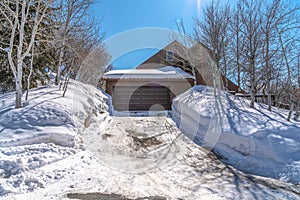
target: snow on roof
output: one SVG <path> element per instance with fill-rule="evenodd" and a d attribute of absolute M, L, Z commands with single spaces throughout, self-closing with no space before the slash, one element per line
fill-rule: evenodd
<path fill-rule="evenodd" d="M 180 69 L 181 68 L 170 66 L 166 66 L 166 67 L 155 69 L 139 69 L 119 70 L 113 70 L 108 72 L 104 74 L 103 78 L 106 79 L 121 79 L 119 78 L 126 79 L 184 79 L 189 78 L 194 79 L 194 77 Z"/>

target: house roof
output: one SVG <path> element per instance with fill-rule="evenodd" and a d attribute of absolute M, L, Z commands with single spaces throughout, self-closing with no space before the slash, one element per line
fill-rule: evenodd
<path fill-rule="evenodd" d="M 194 79 L 194 77 L 180 69 L 181 68 L 170 66 L 166 66 L 166 67 L 155 69 L 142 69 L 122 70 L 113 70 L 108 72 L 104 74 L 103 79 L 154 79 L 188 79 L 186 78 Z"/>

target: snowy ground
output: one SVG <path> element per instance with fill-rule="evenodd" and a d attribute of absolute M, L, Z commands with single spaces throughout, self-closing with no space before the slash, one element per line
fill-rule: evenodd
<path fill-rule="evenodd" d="M 77 194 L 81 194 L 83 199 L 90 194 L 120 194 L 132 199 L 152 196 L 169 199 L 288 199 L 298 199 L 299 192 L 297 187 L 290 184 L 286 184 L 270 179 L 246 175 L 222 163 L 212 154 L 197 146 L 184 136 L 176 127 L 171 119 L 164 117 L 136 117 L 130 118 L 115 117 L 106 131 L 102 133 L 92 131 L 83 137 L 86 144 L 87 151 L 82 151 L 67 158 L 43 167 L 38 170 L 46 173 L 55 169 L 60 169 L 63 176 L 54 183 L 49 183 L 45 189 L 39 189 L 34 192 L 12 196 L 16 199 L 68 199 Z M 136 136 L 144 142 L 138 142 L 131 138 Z M 157 135 L 159 129 L 161 134 Z M 105 150 L 106 146 L 110 148 Z M 151 142 L 147 142 L 151 138 Z"/>
<path fill-rule="evenodd" d="M 56 87 L 50 86 L 36 89 L 31 93 L 29 102 L 25 102 L 24 108 L 17 110 L 13 109 L 14 94 L 7 94 L 0 96 L 2 102 L 0 110 L 0 199 L 122 199 L 141 199 L 145 197 L 151 199 L 300 199 L 299 185 L 290 184 L 267 178 L 245 174 L 228 165 L 224 164 L 212 153 L 198 146 L 181 133 L 172 119 L 165 116 L 139 117 L 109 117 L 106 97 L 95 88 L 72 81 L 66 97 L 62 98 L 61 93 Z"/>

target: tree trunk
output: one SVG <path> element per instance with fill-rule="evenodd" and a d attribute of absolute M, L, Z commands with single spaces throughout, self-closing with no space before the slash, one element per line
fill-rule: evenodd
<path fill-rule="evenodd" d="M 62 63 L 64 51 L 64 45 L 63 45 L 60 51 L 59 61 L 58 64 L 57 69 L 57 73 L 55 83 L 57 85 L 59 85 L 60 82 L 61 72 Z"/>
<path fill-rule="evenodd" d="M 198 85 L 197 84 L 197 79 L 196 74 L 195 67 L 192 67 L 192 74 L 195 79 L 194 80 L 194 86 Z"/>
<path fill-rule="evenodd" d="M 27 80 L 27 88 L 25 100 L 26 100 L 27 102 L 29 93 L 30 87 L 30 79 L 32 74 L 33 68 L 33 62 L 34 48 L 34 44 L 32 48 L 32 53 L 30 65 L 30 70 Z"/>
<path fill-rule="evenodd" d="M 64 87 L 64 91 L 62 97 L 64 97 L 66 93 L 68 87 L 69 81 L 69 75 L 66 79 L 66 83 Z"/>
<path fill-rule="evenodd" d="M 63 89 L 62 89 L 64 92 L 67 84 L 68 78 L 70 76 L 67 75 L 64 79 Z M 62 84 L 61 83 L 61 85 L 62 85 Z"/>
<path fill-rule="evenodd" d="M 16 108 L 21 108 L 22 106 L 22 62 L 19 61 L 18 64 L 18 71 L 16 83 Z"/>
<path fill-rule="evenodd" d="M 227 60 L 226 56 L 225 49 L 223 49 L 223 53 L 224 67 L 223 66 L 224 70 L 224 74 L 223 74 L 225 77 L 225 90 L 229 89 L 228 88 L 227 72 Z"/>
<path fill-rule="evenodd" d="M 17 71 L 16 90 L 16 108 L 21 108 L 22 106 L 22 90 L 23 64 L 23 59 L 22 54 L 24 42 L 25 27 L 26 15 L 26 1 L 23 1 L 21 11 L 21 21 L 19 29 L 19 40 L 17 50 Z"/>
<path fill-rule="evenodd" d="M 271 73 L 269 57 L 269 34 L 267 29 L 266 38 L 266 56 L 265 60 L 266 64 L 266 85 L 267 93 L 268 97 L 267 95 L 268 106 L 268 110 L 271 111 L 272 107 L 271 93 L 270 89 L 271 91 L 270 81 L 271 83 Z"/>
<path fill-rule="evenodd" d="M 298 68 L 297 66 L 298 70 L 298 86 L 300 89 L 300 54 L 299 52 L 298 59 Z"/>
<path fill-rule="evenodd" d="M 250 106 L 251 108 L 255 108 L 255 93 L 256 95 L 255 87 L 256 89 L 255 82 L 255 73 L 254 66 L 254 62 L 252 59 L 251 64 L 251 82 L 250 80 L 251 84 L 251 101 Z"/>
<path fill-rule="evenodd" d="M 251 108 L 255 108 L 255 95 L 253 91 L 253 89 L 251 89 L 251 99 L 250 106 Z M 253 87 L 253 86 L 252 85 L 252 87 Z"/>
<path fill-rule="evenodd" d="M 240 39 L 239 35 L 240 31 L 239 28 L 240 30 L 240 22 L 239 17 L 240 17 L 239 13 L 239 9 L 237 9 L 236 19 L 235 24 L 236 22 L 235 26 L 236 42 L 236 53 L 235 51 L 236 55 L 237 72 L 237 81 L 238 91 L 236 92 L 240 93 L 241 91 L 241 74 L 240 57 Z"/>
<path fill-rule="evenodd" d="M 287 120 L 290 121 L 291 119 L 294 107 L 294 104 L 292 103 L 290 103 L 290 109 Z"/>
<path fill-rule="evenodd" d="M 238 64 L 237 63 L 238 67 L 238 91 L 236 92 L 240 93 L 241 91 L 241 74 L 240 65 Z M 240 58 L 236 59 L 239 60 L 239 59 Z"/>
<path fill-rule="evenodd" d="M 26 100 L 27 102 L 29 93 L 30 87 L 30 80 L 32 73 L 32 69 L 33 71 L 32 66 L 33 65 L 31 65 L 29 74 L 27 80 L 27 88 L 25 100 Z"/>
<path fill-rule="evenodd" d="M 296 108 L 295 113 L 294 119 L 295 121 L 299 121 L 300 119 L 299 120 L 300 116 L 300 103 L 298 103 Z"/>
<path fill-rule="evenodd" d="M 279 40 L 282 51 L 282 53 L 287 69 L 288 75 L 287 79 L 288 77 L 288 95 L 289 101 L 290 111 L 288 115 L 287 119 L 289 122 L 293 111 L 293 108 L 294 104 L 292 102 L 292 93 L 291 95 L 292 90 L 292 86 L 291 73 L 291 69 L 288 59 L 286 49 L 284 46 L 284 44 L 282 38 L 281 32 L 277 29 L 277 31 L 279 35 Z"/>
<path fill-rule="evenodd" d="M 267 90 L 268 94 L 267 98 L 268 104 L 268 110 L 271 111 L 272 109 L 272 101 L 270 87 L 270 80 L 268 84 L 267 82 Z"/>

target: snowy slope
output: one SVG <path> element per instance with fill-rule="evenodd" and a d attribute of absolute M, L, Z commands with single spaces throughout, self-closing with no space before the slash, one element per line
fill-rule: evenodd
<path fill-rule="evenodd" d="M 264 105 L 256 104 L 255 109 L 251 109 L 248 100 L 234 96 L 221 91 L 217 91 L 220 100 L 215 98 L 213 88 L 202 86 L 197 86 L 177 97 L 173 102 L 173 118 L 181 130 L 197 143 L 213 148 L 219 154 L 223 157 L 225 162 L 230 164 L 241 170 L 255 174 L 278 179 L 299 184 L 300 182 L 300 123 L 295 121 L 289 122 L 285 119 L 288 113 L 284 110 L 273 108 L 272 112 L 268 111 Z"/>
<path fill-rule="evenodd" d="M 31 91 L 28 102 L 24 101 L 22 109 L 14 109 L 14 93 L 4 94 L 0 96 L 1 105 L 0 108 L 0 195 L 13 192 L 30 191 L 37 188 L 43 188 L 46 183 L 56 181 L 62 177 L 60 169 L 53 169 L 50 173 L 38 172 L 40 168 L 68 157 L 78 152 L 83 145 L 79 133 L 84 133 L 85 127 L 90 121 L 96 122 L 100 125 L 104 123 L 109 117 L 106 104 L 106 97 L 94 87 L 82 84 L 74 81 L 70 83 L 66 96 L 62 98 L 62 91 L 58 91 L 58 87 L 53 85 L 46 86 L 37 88 Z"/>

